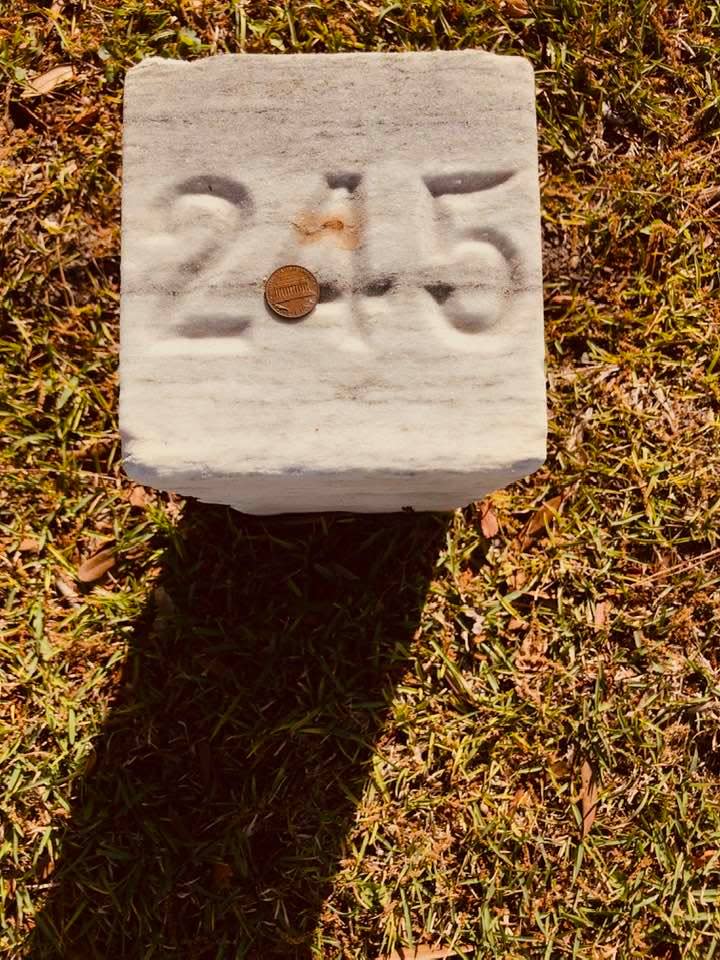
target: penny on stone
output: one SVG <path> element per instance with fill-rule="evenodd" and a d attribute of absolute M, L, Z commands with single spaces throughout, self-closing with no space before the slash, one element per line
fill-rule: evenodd
<path fill-rule="evenodd" d="M 278 316 L 289 319 L 299 319 L 310 313 L 318 303 L 319 295 L 319 285 L 315 276 L 307 269 L 298 265 L 285 265 L 275 270 L 268 279 L 265 285 L 265 297 L 268 305 Z"/>

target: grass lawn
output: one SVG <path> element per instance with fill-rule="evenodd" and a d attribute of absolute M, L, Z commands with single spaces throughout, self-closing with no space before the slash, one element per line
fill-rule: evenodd
<path fill-rule="evenodd" d="M 665 0 L 438 2 L 194 0 L 0 0 L 0 956 L 11 958 L 230 960 L 234 958 L 421 958 L 430 944 L 465 958 L 708 958 L 720 955 L 720 68 L 719 3 Z M 116 427 L 121 103 L 124 70 L 147 54 L 191 58 L 218 53 L 429 49 L 484 48 L 529 56 L 536 70 L 542 183 L 550 426 L 549 462 L 534 477 L 451 516 L 252 518 L 133 486 L 123 475 Z"/>

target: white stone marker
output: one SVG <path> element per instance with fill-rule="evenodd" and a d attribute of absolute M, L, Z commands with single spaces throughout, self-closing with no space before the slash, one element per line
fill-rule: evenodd
<path fill-rule="evenodd" d="M 141 483 L 232 506 L 246 512 L 447 510 L 462 506 L 538 468 L 545 456 L 546 427 L 539 198 L 533 72 L 525 59 L 466 50 L 451 52 L 218 56 L 190 63 L 150 58 L 129 71 L 125 91 L 120 384 L 120 420 L 125 470 Z M 263 302 L 264 280 L 282 264 L 299 264 L 314 272 L 321 286 L 321 302 L 306 318 L 292 323 L 274 316 Z"/>

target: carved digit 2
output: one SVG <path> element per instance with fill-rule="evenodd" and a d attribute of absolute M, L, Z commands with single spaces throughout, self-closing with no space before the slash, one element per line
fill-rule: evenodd
<path fill-rule="evenodd" d="M 181 335 L 194 338 L 235 336 L 247 327 L 250 319 L 231 314 L 192 310 L 192 304 L 195 293 L 205 296 L 207 284 L 207 275 L 221 260 L 240 229 L 246 227 L 254 213 L 254 204 L 249 192 L 242 183 L 230 178 L 208 175 L 199 175 L 186 179 L 174 187 L 170 203 L 170 209 L 175 248 L 182 250 L 182 259 L 177 265 L 178 288 L 181 292 L 177 304 L 179 322 L 176 328 Z"/>

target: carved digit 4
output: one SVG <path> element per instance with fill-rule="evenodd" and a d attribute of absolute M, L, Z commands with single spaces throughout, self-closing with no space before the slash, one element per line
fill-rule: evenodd
<path fill-rule="evenodd" d="M 308 316 L 305 324 L 328 330 L 328 342 L 343 350 L 360 351 L 367 349 L 367 333 L 358 297 L 360 249 L 366 242 L 365 194 L 363 176 L 356 171 L 340 170 L 326 173 L 291 219 L 292 234 L 290 244 L 282 246 L 277 255 L 288 262 L 297 262 L 314 272 L 321 283 L 320 301 L 315 313 Z"/>

